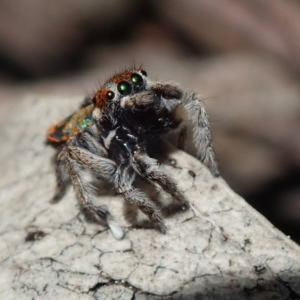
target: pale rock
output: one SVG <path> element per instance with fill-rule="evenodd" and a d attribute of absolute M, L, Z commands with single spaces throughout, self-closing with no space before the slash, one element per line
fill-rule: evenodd
<path fill-rule="evenodd" d="M 0 163 L 2 172 L 0 184 L 0 299 L 134 299 L 228 299 L 285 299 L 300 294 L 300 252 L 298 246 L 274 227 L 229 188 L 221 178 L 213 178 L 207 169 L 196 159 L 181 151 L 171 151 L 162 166 L 177 182 L 191 204 L 191 209 L 170 214 L 167 203 L 171 203 L 171 198 L 154 187 L 143 183 L 140 187 L 150 189 L 152 197 L 164 204 L 163 214 L 168 230 L 165 236 L 154 229 L 132 226 L 145 223 L 146 219 L 141 213 L 136 213 L 108 188 L 101 190 L 96 203 L 107 205 L 118 223 L 125 227 L 126 235 L 123 240 L 116 240 L 104 226 L 89 218 L 82 212 L 71 187 L 62 201 L 54 205 L 49 203 L 55 187 L 55 178 L 51 161 L 56 151 L 45 144 L 45 134 L 48 126 L 63 118 L 76 109 L 82 97 L 65 98 L 32 96 L 26 98 L 14 111 L 0 131 L 1 147 Z M 37 231 L 43 232 L 40 239 L 25 241 L 28 234 Z"/>

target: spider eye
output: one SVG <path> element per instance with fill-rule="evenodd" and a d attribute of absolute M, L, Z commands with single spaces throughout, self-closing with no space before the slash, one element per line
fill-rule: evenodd
<path fill-rule="evenodd" d="M 110 100 L 111 100 L 115 97 L 115 93 L 112 91 L 108 91 L 106 94 L 106 98 Z"/>
<path fill-rule="evenodd" d="M 131 77 L 131 81 L 133 82 L 134 86 L 139 87 L 141 87 L 144 83 L 144 81 L 142 77 L 138 74 L 133 74 Z"/>
<path fill-rule="evenodd" d="M 142 75 L 145 75 L 143 76 L 147 77 L 147 72 L 146 71 L 142 69 L 141 71 Z"/>
<path fill-rule="evenodd" d="M 118 84 L 117 88 L 120 94 L 124 96 L 129 95 L 132 91 L 132 87 L 130 83 L 126 81 L 123 81 Z"/>

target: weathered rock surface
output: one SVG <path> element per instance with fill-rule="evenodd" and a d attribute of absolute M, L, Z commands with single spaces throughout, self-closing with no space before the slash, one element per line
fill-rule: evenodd
<path fill-rule="evenodd" d="M 192 209 L 174 214 L 168 209 L 171 199 L 157 188 L 143 185 L 162 206 L 168 231 L 165 236 L 155 230 L 135 226 L 146 220 L 141 214 L 136 218 L 135 212 L 113 193 L 110 187 L 103 185 L 98 198 L 99 204 L 106 204 L 118 222 L 126 228 L 126 237 L 120 241 L 115 240 L 106 228 L 86 216 L 79 206 L 71 189 L 62 201 L 54 206 L 48 203 L 54 191 L 55 182 L 51 160 L 56 150 L 44 144 L 45 133 L 48 126 L 66 116 L 76 108 L 82 97 L 64 98 L 30 96 L 22 102 L 7 121 L 0 133 L 1 152 L 0 161 L 2 176 L 0 182 L 0 299 L 246 299 L 300 299 L 300 248 L 274 227 L 231 190 L 222 179 L 214 179 L 200 162 L 183 152 L 175 151 L 169 154 L 163 166 L 175 179 L 192 205 Z"/>

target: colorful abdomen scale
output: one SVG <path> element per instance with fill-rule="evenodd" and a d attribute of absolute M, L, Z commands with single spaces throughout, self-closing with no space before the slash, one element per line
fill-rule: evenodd
<path fill-rule="evenodd" d="M 93 123 L 92 113 L 94 106 L 91 104 L 79 110 L 62 121 L 57 124 L 53 125 L 48 129 L 47 134 L 47 140 L 51 143 L 63 143 L 67 141 L 73 134 L 94 124 Z"/>

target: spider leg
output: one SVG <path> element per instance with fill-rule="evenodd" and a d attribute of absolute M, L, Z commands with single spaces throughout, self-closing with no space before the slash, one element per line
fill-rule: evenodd
<path fill-rule="evenodd" d="M 110 229 L 115 237 L 119 239 L 123 238 L 124 232 L 122 228 L 116 223 L 107 209 L 103 206 L 97 206 L 93 203 L 93 199 L 95 190 L 87 181 L 83 176 L 83 172 L 82 167 L 87 167 L 94 173 L 98 175 L 98 176 L 107 180 L 111 180 L 114 176 L 116 169 L 115 163 L 107 158 L 100 157 L 84 149 L 74 146 L 68 146 L 67 150 L 68 152 L 66 163 L 77 198 L 82 204 L 86 208 L 102 220 Z"/>
<path fill-rule="evenodd" d="M 193 139 L 197 150 L 197 154 L 201 160 L 210 170 L 215 177 L 219 176 L 218 166 L 215 159 L 215 155 L 212 146 L 208 115 L 202 102 L 199 94 L 192 92 L 184 93 L 180 85 L 174 82 L 161 82 L 157 81 L 150 84 L 151 88 L 157 93 L 162 95 L 165 100 L 165 103 L 172 101 L 173 103 L 168 110 L 172 111 L 173 119 L 180 115 L 180 103 L 184 107 L 193 125 Z M 184 142 L 184 134 L 180 133 L 179 140 L 178 140 L 180 148 Z M 180 102 L 173 102 L 175 100 Z"/>
<path fill-rule="evenodd" d="M 78 200 L 79 200 L 82 205 L 102 220 L 106 224 L 107 224 L 116 238 L 121 239 L 124 235 L 124 231 L 113 219 L 106 207 L 102 206 L 96 206 L 93 202 L 95 188 L 90 185 L 88 181 L 84 178 L 83 169 L 88 168 L 99 177 L 112 182 L 116 171 L 116 166 L 114 162 L 104 156 L 106 155 L 106 151 L 96 140 L 93 136 L 93 132 L 83 131 L 75 134 L 67 143 L 58 156 L 58 166 L 64 166 L 57 169 L 60 170 L 66 170 L 70 177 Z M 57 190 L 61 189 L 61 179 L 63 174 L 62 171 L 58 171 L 57 182 Z"/>
<path fill-rule="evenodd" d="M 147 109 L 149 106 L 153 106 L 154 103 L 153 94 L 151 91 L 142 91 L 142 92 L 129 96 L 123 97 L 121 100 L 120 104 L 123 109 L 132 110 L 130 109 L 136 110 L 140 110 Z"/>
<path fill-rule="evenodd" d="M 161 102 L 160 96 L 164 97 L 167 101 L 164 104 L 166 108 L 170 111 L 178 105 L 178 100 L 181 100 L 183 92 L 180 86 L 176 82 L 149 81 L 147 85 L 148 90 L 143 91 L 130 96 L 123 97 L 120 104 L 123 109 L 144 110 L 155 106 L 159 106 Z M 152 94 L 154 90 L 155 94 Z"/>
<path fill-rule="evenodd" d="M 162 95 L 164 99 L 169 100 L 181 100 L 181 99 L 183 95 L 183 91 L 180 85 L 180 84 L 177 83 L 173 81 L 152 81 L 148 83 L 148 87 L 152 90 L 156 92 L 157 94 Z"/>
<path fill-rule="evenodd" d="M 57 156 L 55 172 L 56 178 L 56 188 L 55 193 L 53 197 L 50 201 L 52 203 L 56 203 L 62 199 L 67 189 L 69 182 L 69 178 L 68 173 L 65 162 L 66 156 L 67 154 L 66 147 L 63 147 L 61 151 L 59 152 Z M 106 157 L 107 153 L 106 149 L 98 143 L 94 137 L 96 134 L 95 129 L 93 126 L 85 131 L 77 135 L 76 139 L 73 139 L 73 143 L 82 147 L 89 149 L 89 151 L 97 155 Z"/>
<path fill-rule="evenodd" d="M 57 158 L 55 171 L 56 181 L 56 186 L 55 193 L 53 197 L 50 201 L 52 203 L 56 203 L 64 197 L 69 182 L 68 181 L 69 177 L 67 171 L 65 163 L 65 157 L 66 155 L 65 148 L 64 148 L 58 153 Z"/>
<path fill-rule="evenodd" d="M 92 153 L 88 150 L 75 146 L 69 145 L 67 148 L 68 155 L 67 159 L 71 158 L 77 162 L 79 166 L 89 168 L 94 174 L 103 179 L 109 181 L 113 181 L 116 170 L 116 164 L 111 160 L 107 158 L 96 155 Z"/>
<path fill-rule="evenodd" d="M 135 151 L 132 155 L 133 168 L 143 177 L 149 179 L 162 187 L 162 189 L 174 197 L 179 204 L 185 208 L 189 207 L 189 203 L 184 196 L 178 189 L 176 183 L 166 174 L 160 169 L 155 159 L 149 157 L 145 152 L 141 151 Z"/>
<path fill-rule="evenodd" d="M 85 130 L 81 132 L 78 132 L 75 140 L 74 138 L 72 144 L 87 150 L 92 153 L 99 156 L 103 157 L 107 157 L 108 155 L 107 151 L 104 146 L 103 146 L 98 142 L 96 138 L 99 134 L 95 125 L 90 127 L 89 127 Z"/>
<path fill-rule="evenodd" d="M 91 153 L 84 149 L 78 147 L 74 147 L 70 146 L 68 149 L 68 155 L 66 161 L 67 166 L 74 188 L 77 197 L 83 206 L 100 218 L 103 221 L 107 224 L 116 238 L 119 239 L 123 238 L 124 234 L 123 230 L 113 219 L 109 211 L 103 206 L 96 206 L 93 202 L 93 198 L 94 190 L 87 181 L 83 178 L 82 173 L 82 166 L 87 167 L 95 173 L 105 179 L 110 179 L 114 174 L 115 170 L 115 166 L 114 162 L 106 158 L 99 157 Z"/>
<path fill-rule="evenodd" d="M 135 176 L 134 172 L 132 168 L 128 166 L 119 166 L 117 173 L 116 171 L 115 184 L 118 193 L 128 202 L 139 208 L 151 221 L 162 233 L 166 233 L 166 226 L 165 226 L 162 218 L 159 213 L 158 209 L 156 208 L 154 203 L 140 190 L 132 186 L 133 181 Z"/>
<path fill-rule="evenodd" d="M 186 94 L 183 98 L 182 103 L 187 112 L 190 119 L 193 125 L 193 137 L 195 145 L 197 149 L 197 154 L 200 158 L 203 163 L 209 168 L 211 172 L 215 177 L 219 177 L 219 172 L 214 153 L 212 145 L 210 127 L 208 115 L 202 102 L 199 94 L 192 92 Z"/>

